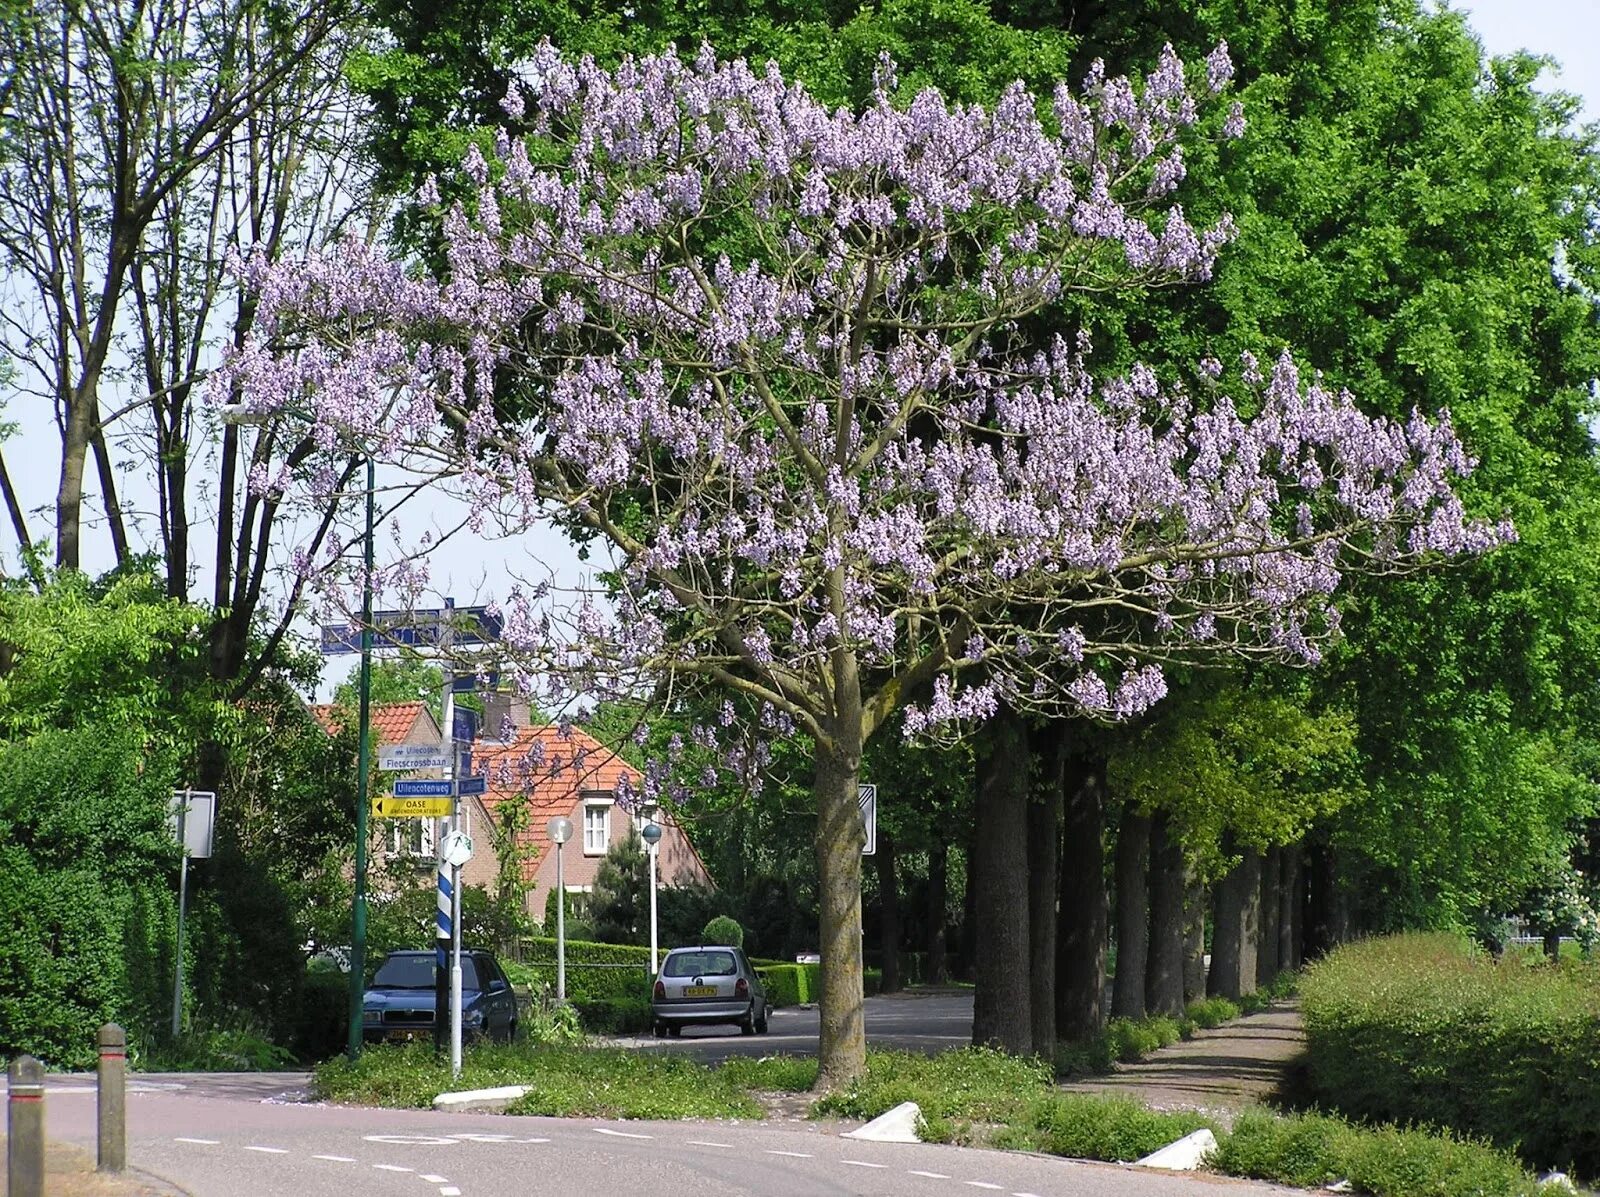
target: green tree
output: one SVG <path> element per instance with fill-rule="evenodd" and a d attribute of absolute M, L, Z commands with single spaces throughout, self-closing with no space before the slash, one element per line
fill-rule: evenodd
<path fill-rule="evenodd" d="M 636 944 L 647 942 L 649 933 L 649 894 L 648 863 L 640 837 L 630 822 L 627 835 L 611 844 L 600 864 L 586 906 L 586 917 L 597 940 L 605 943 Z"/>

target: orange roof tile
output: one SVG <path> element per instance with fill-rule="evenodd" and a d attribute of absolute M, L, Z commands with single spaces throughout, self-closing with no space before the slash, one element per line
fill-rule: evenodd
<path fill-rule="evenodd" d="M 426 708 L 421 701 L 375 705 L 370 709 L 370 720 L 374 743 L 395 745 L 405 741 Z M 354 712 L 335 704 L 312 704 L 311 713 L 330 735 L 335 733 L 348 721 L 354 718 Z"/>

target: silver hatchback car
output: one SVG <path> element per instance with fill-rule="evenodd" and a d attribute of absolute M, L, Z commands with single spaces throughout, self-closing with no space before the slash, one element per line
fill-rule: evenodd
<path fill-rule="evenodd" d="M 666 954 L 653 989 L 652 1012 L 654 1035 L 679 1035 L 685 1025 L 737 1024 L 744 1035 L 768 1032 L 771 1005 L 758 976 L 739 946 L 716 945 L 675 948 Z"/>

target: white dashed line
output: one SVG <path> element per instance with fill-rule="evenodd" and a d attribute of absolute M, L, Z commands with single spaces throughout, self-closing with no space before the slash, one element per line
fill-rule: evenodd
<path fill-rule="evenodd" d="M 623 1137 L 633 1139 L 650 1140 L 655 1137 L 651 1135 L 619 1131 L 607 1128 L 593 1128 L 596 1133 L 617 1137 Z"/>
<path fill-rule="evenodd" d="M 1002 1190 L 1004 1186 L 997 1184 L 974 1180 L 969 1180 L 964 1183 L 970 1186 L 988 1190 Z"/>
<path fill-rule="evenodd" d="M 847 1159 L 842 1159 L 840 1162 L 845 1165 L 876 1169 L 883 1169 L 888 1167 L 887 1165 L 863 1161 Z"/>
<path fill-rule="evenodd" d="M 312 1158 L 326 1161 L 335 1162 L 353 1163 L 357 1162 L 354 1158 L 334 1155 L 322 1154 L 315 1154 Z"/>
<path fill-rule="evenodd" d="M 409 1167 L 387 1164 L 375 1164 L 371 1166 L 375 1169 L 401 1173 L 410 1173 L 415 1170 Z"/>
<path fill-rule="evenodd" d="M 175 1137 L 174 1141 L 179 1142 L 202 1145 L 219 1145 L 220 1141 L 208 1139 L 184 1137 Z"/>
<path fill-rule="evenodd" d="M 724 1143 L 708 1141 L 700 1141 L 690 1140 L 687 1145 L 695 1145 L 700 1146 L 731 1149 L 733 1145 Z"/>
<path fill-rule="evenodd" d="M 1012 1197 L 1038 1197 L 1040 1195 L 1029 1192 L 1013 1192 Z"/>
<path fill-rule="evenodd" d="M 932 1179 L 951 1179 L 948 1175 L 936 1173 L 928 1171 L 914 1170 L 910 1170 L 907 1174 Z"/>
<path fill-rule="evenodd" d="M 440 1197 L 460 1197 L 460 1189 L 456 1187 L 442 1187 L 440 1190 Z"/>
<path fill-rule="evenodd" d="M 766 1154 L 796 1158 L 814 1158 L 810 1153 L 805 1153 L 789 1151 L 768 1149 Z"/>
<path fill-rule="evenodd" d="M 288 1149 L 264 1146 L 248 1145 L 243 1149 L 255 1152 L 270 1154 L 289 1154 Z"/>
<path fill-rule="evenodd" d="M 427 1174 L 420 1177 L 424 1182 L 436 1184 L 445 1184 L 449 1183 L 447 1177 L 433 1174 Z"/>

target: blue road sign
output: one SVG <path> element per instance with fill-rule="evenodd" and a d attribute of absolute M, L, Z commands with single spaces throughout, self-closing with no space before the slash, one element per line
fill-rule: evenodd
<path fill-rule="evenodd" d="M 392 786 L 392 792 L 395 797 L 451 797 L 454 793 L 454 783 L 449 780 L 412 779 L 395 781 Z"/>
<path fill-rule="evenodd" d="M 470 708 L 457 706 L 453 709 L 452 730 L 453 740 L 462 743 L 471 743 L 476 737 L 478 726 L 478 712 Z"/>
<path fill-rule="evenodd" d="M 479 645 L 497 642 L 503 623 L 499 615 L 491 615 L 486 606 L 462 607 L 447 606 L 442 608 L 384 610 L 376 611 L 372 615 L 373 647 L 379 649 L 399 647 L 420 648 L 438 647 L 447 641 L 453 646 Z M 322 629 L 322 652 L 326 655 L 360 652 L 360 623 L 326 624 Z"/>
<path fill-rule="evenodd" d="M 486 775 L 466 776 L 459 779 L 458 786 L 458 793 L 463 796 L 478 795 L 486 793 Z"/>

